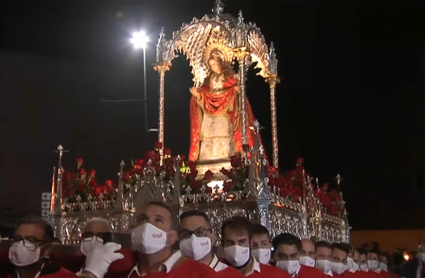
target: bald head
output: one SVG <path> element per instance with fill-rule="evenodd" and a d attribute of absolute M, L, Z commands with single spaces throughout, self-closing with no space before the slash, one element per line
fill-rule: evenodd
<path fill-rule="evenodd" d="M 89 233 L 98 234 L 103 233 L 112 232 L 112 228 L 110 222 L 107 220 L 103 218 L 93 218 L 88 221 L 83 230 L 83 233 Z"/>
<path fill-rule="evenodd" d="M 307 239 L 303 239 L 301 240 L 302 248 L 300 254 L 300 256 L 307 256 L 313 259 L 315 259 L 315 246 L 313 242 L 311 240 Z"/>

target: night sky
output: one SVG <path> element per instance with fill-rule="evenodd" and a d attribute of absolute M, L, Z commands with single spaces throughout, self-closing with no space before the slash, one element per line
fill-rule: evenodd
<path fill-rule="evenodd" d="M 268 43 L 274 42 L 279 62 L 279 73 L 282 82 L 277 89 L 280 162 L 282 171 L 293 170 L 298 156 L 305 157 L 306 171 L 335 187 L 334 178 L 338 172 L 344 177 L 342 187 L 352 229 L 424 228 L 425 206 L 425 54 L 424 5 L 419 1 L 373 1 L 357 2 L 345 0 L 324 1 L 278 0 L 270 1 L 230 0 L 225 2 L 225 12 L 235 15 L 242 9 L 246 21 L 257 22 Z M 60 0 L 36 1 L 2 0 L 0 7 L 0 208 L 12 208 L 16 215 L 40 213 L 41 192 L 50 191 L 53 166 L 57 166 L 57 155 L 52 151 L 60 144 L 70 151 L 64 157 L 64 168 L 72 171 L 76 157 L 84 157 L 87 169 L 97 169 L 99 180 L 115 179 L 121 159 L 141 158 L 144 152 L 152 148 L 157 135 L 145 132 L 143 102 L 109 103 L 100 100 L 143 99 L 143 65 L 142 52 L 136 52 L 128 42 L 132 32 L 145 29 L 151 40 L 147 52 L 147 81 L 149 104 L 149 126 L 157 128 L 158 77 L 152 66 L 155 60 L 155 46 L 160 28 L 164 26 L 167 37 L 182 24 L 211 11 L 214 0 L 180 0 L 130 1 L 116 0 L 64 1 Z M 189 89 L 192 85 L 190 69 L 185 57 L 179 57 L 166 75 L 166 98 L 165 145 L 175 152 L 187 154 L 189 143 Z M 270 114 L 268 85 L 251 71 L 247 85 L 248 95 L 259 122 L 266 127 L 262 134 L 267 150 L 271 155 Z"/>

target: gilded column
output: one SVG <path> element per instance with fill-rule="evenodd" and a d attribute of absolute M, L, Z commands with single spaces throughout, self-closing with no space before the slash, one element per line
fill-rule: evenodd
<path fill-rule="evenodd" d="M 245 59 L 248 54 L 248 52 L 243 48 L 235 50 L 235 54 L 238 59 L 239 67 L 239 88 L 241 108 L 241 116 L 242 138 L 242 144 L 247 146 L 248 142 L 248 135 L 247 131 L 248 127 L 247 124 L 246 101 L 246 88 L 245 84 L 246 76 L 246 59 Z"/>

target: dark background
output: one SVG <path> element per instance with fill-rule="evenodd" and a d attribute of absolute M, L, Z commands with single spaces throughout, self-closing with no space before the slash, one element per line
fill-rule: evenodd
<path fill-rule="evenodd" d="M 242 9 L 246 20 L 256 22 L 269 42 L 274 41 L 279 61 L 279 71 L 282 81 L 277 90 L 280 157 L 281 170 L 293 170 L 298 155 L 304 157 L 307 171 L 335 187 L 334 178 L 338 172 L 343 176 L 342 190 L 346 199 L 350 222 L 354 229 L 369 229 L 424 228 L 425 164 L 425 58 L 424 5 L 419 1 L 376 1 L 358 2 L 345 0 L 323 1 L 266 1 L 230 0 L 225 2 L 225 12 L 235 15 Z M 211 12 L 213 0 L 126 1 L 120 0 L 61 1 L 32 1 L 0 0 L 0 178 L 0 220 L 10 223 L 12 217 L 30 213 L 39 214 L 41 193 L 50 189 L 53 166 L 57 165 L 57 155 L 52 152 L 60 143 L 70 151 L 64 157 L 64 168 L 72 171 L 76 157 L 84 157 L 86 168 L 97 170 L 100 180 L 115 179 L 121 159 L 141 158 L 146 150 L 152 149 L 157 134 L 147 134 L 144 129 L 143 103 L 104 103 L 101 99 L 143 98 L 143 53 L 134 51 L 128 40 L 133 32 L 143 28 L 151 39 L 147 52 L 149 107 L 149 125 L 157 128 L 158 77 L 152 67 L 155 57 L 154 50 L 160 27 L 164 26 L 168 37 L 185 22 Z M 189 107 L 191 76 L 188 62 L 181 56 L 166 75 L 166 120 L 165 145 L 176 152 L 187 154 L 189 142 Z M 270 127 L 270 115 L 268 85 L 253 73 L 249 75 L 248 94 L 256 115 L 263 126 Z M 270 128 L 263 131 L 263 137 L 270 154 Z"/>

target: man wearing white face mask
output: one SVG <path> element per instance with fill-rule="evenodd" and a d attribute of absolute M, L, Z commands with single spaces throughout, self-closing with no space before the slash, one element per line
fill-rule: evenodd
<path fill-rule="evenodd" d="M 343 243 L 336 243 L 332 244 L 332 257 L 333 255 L 332 272 L 334 277 L 338 277 L 349 278 L 354 277 L 353 273 L 349 272 L 346 265 L 347 265 L 348 256 L 350 248 L 351 248 L 349 244 Z"/>
<path fill-rule="evenodd" d="M 279 235 L 274 238 L 272 243 L 274 250 L 274 258 L 276 262 L 276 267 L 280 268 L 293 277 L 302 278 L 314 278 L 319 277 L 321 278 L 325 277 L 325 274 L 319 270 L 313 267 L 309 267 L 304 265 L 301 265 L 299 261 L 300 251 L 302 248 L 301 240 L 297 237 L 293 235 L 288 233 L 284 233 Z"/>
<path fill-rule="evenodd" d="M 216 242 L 216 236 L 211 228 L 209 218 L 204 212 L 196 210 L 182 212 L 180 216 L 180 230 L 179 234 L 180 242 L 180 250 L 183 256 L 190 258 L 208 265 L 215 270 L 218 271 L 222 270 L 228 267 L 227 265 L 219 261 L 216 255 L 212 253 L 212 247 Z"/>
<path fill-rule="evenodd" d="M 380 276 L 381 270 L 379 267 L 380 257 L 380 251 L 376 249 L 371 249 L 373 250 L 369 250 L 367 254 L 367 263 L 369 271 L 369 277 L 372 278 L 377 278 Z"/>
<path fill-rule="evenodd" d="M 163 272 L 161 277 L 172 278 L 213 278 L 217 274 L 214 270 L 206 265 L 183 256 L 180 251 L 173 252 L 173 246 L 178 239 L 178 223 L 177 218 L 171 209 L 164 202 L 150 202 L 144 208 L 140 209 L 136 212 L 137 226 L 132 232 L 132 239 L 133 247 L 138 251 L 138 262 L 130 272 L 123 277 L 133 278 L 140 277 L 147 278 L 158 277 L 158 272 Z"/>
<path fill-rule="evenodd" d="M 224 249 L 224 255 L 227 263 L 231 266 L 239 270 L 245 277 L 256 278 L 289 278 L 287 274 L 278 269 L 268 265 L 260 263 L 252 256 L 250 248 L 252 241 L 252 223 L 246 218 L 239 216 L 235 216 L 223 222 L 221 229 L 222 241 L 222 245 Z"/>
<path fill-rule="evenodd" d="M 252 224 L 253 237 L 251 247 L 251 251 L 252 255 L 255 259 L 261 263 L 265 264 L 269 264 L 271 256 L 271 241 L 269 236 L 269 232 L 266 227 L 265 227 L 260 224 Z"/>
<path fill-rule="evenodd" d="M 103 235 L 107 233 L 112 233 L 112 228 L 108 220 L 101 218 L 91 218 L 86 224 L 82 232 L 80 246 L 80 252 L 85 256 L 88 261 L 87 262 L 94 259 L 87 256 L 92 253 L 95 248 L 100 248 L 103 244 Z M 94 266 L 97 270 L 92 270 L 92 272 L 99 273 L 106 273 L 108 268 L 110 264 L 103 264 L 98 262 L 94 262 L 91 264 L 97 264 Z M 112 243 L 108 244 L 117 247 L 114 249 L 118 250 L 121 248 L 118 244 Z M 83 274 L 85 266 L 76 274 L 80 276 Z M 98 270 L 99 267 L 103 268 L 102 270 Z M 89 269 L 94 267 L 89 265 Z M 106 254 L 101 254 L 102 257 Z M 114 256 L 116 254 L 111 254 Z M 100 260 L 101 258 L 96 258 Z M 96 274 L 99 275 L 103 274 Z"/>
<path fill-rule="evenodd" d="M 361 248 L 357 249 L 357 250 L 359 253 L 359 265 L 360 275 L 361 273 L 364 277 L 364 274 L 369 272 L 367 261 L 367 252 L 365 249 Z"/>
<path fill-rule="evenodd" d="M 50 252 L 54 236 L 54 232 L 52 226 L 43 219 L 37 216 L 30 216 L 24 218 L 19 222 L 15 231 L 12 244 L 9 250 L 9 259 L 15 267 L 15 271 L 8 276 L 10 278 L 14 277 L 25 278 L 35 278 L 47 276 L 52 278 L 56 277 L 61 278 L 76 278 L 77 276 L 69 271 L 54 264 L 48 259 Z"/>
<path fill-rule="evenodd" d="M 359 271 L 359 267 L 360 255 L 358 251 L 359 250 L 353 249 L 352 268 L 351 266 L 351 269 L 349 271 L 353 273 L 357 273 Z"/>
<path fill-rule="evenodd" d="M 303 239 L 301 240 L 302 248 L 300 254 L 299 260 L 300 264 L 311 267 L 314 267 L 315 265 L 315 247 L 312 241 L 308 239 Z"/>
<path fill-rule="evenodd" d="M 316 251 L 316 268 L 322 271 L 327 275 L 329 276 L 333 276 L 331 268 L 332 268 L 332 259 L 333 261 L 332 252 L 332 247 L 330 243 L 325 241 L 320 241 L 315 244 Z"/>

